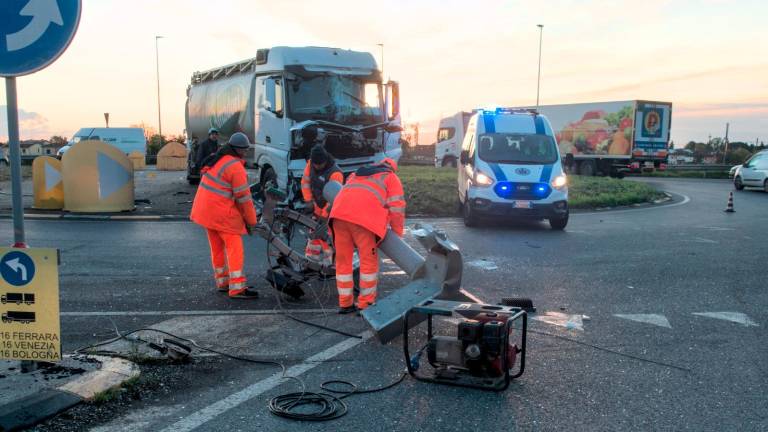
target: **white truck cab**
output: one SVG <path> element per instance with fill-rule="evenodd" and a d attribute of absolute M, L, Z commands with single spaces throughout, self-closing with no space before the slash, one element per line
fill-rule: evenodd
<path fill-rule="evenodd" d="M 435 167 L 457 167 L 459 151 L 465 134 L 467 130 L 468 123 L 473 113 L 463 111 L 440 120 L 435 147 Z"/>
<path fill-rule="evenodd" d="M 465 224 L 469 226 L 477 225 L 480 216 L 509 218 L 548 219 L 552 229 L 561 230 L 567 225 L 569 213 L 567 181 L 554 134 L 548 120 L 534 110 L 513 110 L 500 108 L 493 110 L 479 110 L 470 118 L 461 148 L 458 170 L 458 192 Z"/>

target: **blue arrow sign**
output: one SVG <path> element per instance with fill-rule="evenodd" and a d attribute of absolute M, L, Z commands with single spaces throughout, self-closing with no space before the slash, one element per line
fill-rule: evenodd
<path fill-rule="evenodd" d="M 102 200 L 107 198 L 124 187 L 128 183 L 130 182 L 133 176 L 132 172 L 127 170 L 123 165 L 101 152 L 97 152 L 97 156 L 99 196 Z"/>
<path fill-rule="evenodd" d="M 0 274 L 5 281 L 10 284 L 16 286 L 21 286 L 26 285 L 31 282 L 35 274 L 35 265 L 33 260 L 25 253 L 18 251 L 12 251 L 3 256 L 0 260 Z"/>
<path fill-rule="evenodd" d="M 75 35 L 79 23 L 82 6 L 80 0 L 3 0 L 0 4 L 0 20 L 3 24 L 0 30 L 0 76 L 18 76 L 35 72 L 48 66 L 64 52 Z"/>

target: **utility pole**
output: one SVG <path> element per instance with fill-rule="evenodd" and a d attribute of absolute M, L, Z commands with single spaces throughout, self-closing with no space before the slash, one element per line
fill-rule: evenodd
<path fill-rule="evenodd" d="M 156 66 L 157 88 L 157 97 L 158 119 L 158 126 L 159 134 L 162 138 L 161 108 L 160 95 L 160 87 L 159 64 L 159 52 L 158 43 L 159 39 L 163 38 L 163 36 L 155 36 L 156 54 Z"/>
<path fill-rule="evenodd" d="M 539 105 L 540 86 L 541 64 L 542 43 L 543 37 L 543 24 L 537 24 L 540 30 L 539 53 L 538 66 L 537 87 L 536 106 L 538 111 Z"/>
<path fill-rule="evenodd" d="M 381 68 L 382 80 L 384 80 L 384 44 L 382 43 L 378 43 L 377 46 L 379 46 L 381 49 Z"/>
<path fill-rule="evenodd" d="M 725 148 L 723 158 L 723 164 L 727 163 L 726 162 L 728 147 L 729 124 L 730 123 L 726 123 L 725 142 Z"/>

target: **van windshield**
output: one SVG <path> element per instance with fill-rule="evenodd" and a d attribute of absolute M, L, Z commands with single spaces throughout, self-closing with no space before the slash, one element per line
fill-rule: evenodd
<path fill-rule="evenodd" d="M 352 77 L 333 75 L 318 75 L 311 77 L 302 77 L 288 82 L 287 91 L 289 108 L 292 118 L 297 121 L 312 120 L 325 120 L 342 124 L 371 124 L 381 122 L 383 118 L 383 98 L 380 85 L 375 82 L 368 82 Z"/>
<path fill-rule="evenodd" d="M 488 133 L 479 135 L 478 142 L 478 154 L 481 159 L 487 162 L 527 164 L 550 164 L 557 161 L 557 148 L 553 138 L 546 135 L 532 134 Z"/>

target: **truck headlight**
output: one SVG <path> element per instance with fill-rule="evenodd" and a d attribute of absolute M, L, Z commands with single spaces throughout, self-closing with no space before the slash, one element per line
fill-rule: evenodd
<path fill-rule="evenodd" d="M 552 187 L 556 189 L 560 189 L 564 188 L 567 184 L 567 177 L 563 174 L 561 174 L 553 179 L 551 183 Z"/>
<path fill-rule="evenodd" d="M 475 185 L 480 186 L 488 186 L 493 185 L 494 181 L 491 177 L 484 173 L 480 171 L 477 171 L 475 177 L 475 182 L 474 180 Z"/>

